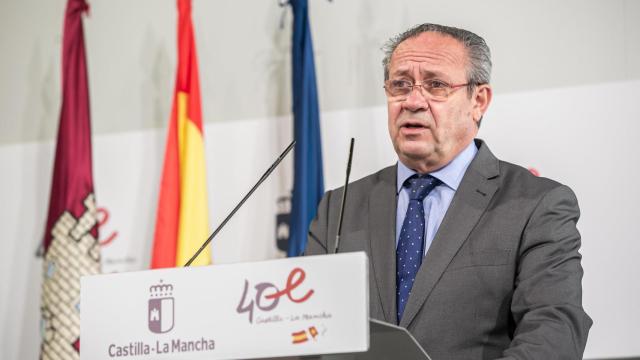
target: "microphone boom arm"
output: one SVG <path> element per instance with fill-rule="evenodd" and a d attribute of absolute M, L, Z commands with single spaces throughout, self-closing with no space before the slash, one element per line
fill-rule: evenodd
<path fill-rule="evenodd" d="M 266 171 L 261 177 L 258 181 L 242 199 L 222 222 L 213 232 L 196 252 L 185 264 L 184 267 L 189 267 L 192 263 L 197 257 L 220 231 L 246 201 L 253 193 L 269 176 L 275 169 L 284 158 L 293 148 L 296 142 L 294 139 L 288 146 L 280 155 L 272 165 Z"/>

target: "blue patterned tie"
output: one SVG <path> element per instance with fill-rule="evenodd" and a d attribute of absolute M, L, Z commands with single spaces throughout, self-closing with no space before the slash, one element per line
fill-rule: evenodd
<path fill-rule="evenodd" d="M 424 249 L 425 217 L 423 204 L 423 200 L 434 188 L 440 184 L 439 180 L 429 175 L 419 176 L 415 175 L 405 181 L 404 186 L 409 188 L 409 195 L 410 199 L 402 227 L 396 252 L 397 276 L 397 318 L 399 323 L 408 300 L 417 273 L 421 265 Z"/>

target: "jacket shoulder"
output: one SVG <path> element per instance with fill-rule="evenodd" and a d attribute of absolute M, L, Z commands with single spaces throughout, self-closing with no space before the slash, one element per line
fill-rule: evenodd
<path fill-rule="evenodd" d="M 376 172 L 349 183 L 348 186 L 347 195 L 349 204 L 359 206 L 364 206 L 366 203 L 373 189 L 382 184 L 384 184 L 386 189 L 395 188 L 396 174 L 396 165 L 391 165 Z M 325 199 L 329 208 L 339 207 L 341 200 L 344 186 L 343 186 L 327 191 L 324 196 Z"/>
<path fill-rule="evenodd" d="M 518 165 L 501 160 L 499 160 L 500 175 L 502 187 L 509 190 L 510 193 L 517 193 L 523 196 L 538 198 L 543 197 L 547 194 L 557 189 L 564 189 L 573 195 L 572 190 L 567 186 L 559 182 L 546 177 L 535 175 L 528 169 Z"/>
<path fill-rule="evenodd" d="M 391 165 L 380 170 L 374 173 L 368 175 L 349 183 L 348 186 L 348 193 L 350 196 L 352 191 L 365 191 L 374 187 L 381 182 L 395 185 L 396 175 L 396 165 Z M 342 186 L 330 191 L 337 194 L 341 194 L 345 186 Z"/>

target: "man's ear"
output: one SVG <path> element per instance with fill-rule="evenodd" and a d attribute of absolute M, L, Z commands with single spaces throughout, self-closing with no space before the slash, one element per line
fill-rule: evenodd
<path fill-rule="evenodd" d="M 478 125 L 482 117 L 488 108 L 490 103 L 492 99 L 492 87 L 488 84 L 477 85 L 477 86 L 474 92 L 472 115 L 473 117 L 473 121 Z"/>

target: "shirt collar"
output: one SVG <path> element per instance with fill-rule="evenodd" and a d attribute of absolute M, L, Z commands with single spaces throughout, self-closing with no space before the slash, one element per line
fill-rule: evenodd
<path fill-rule="evenodd" d="M 440 169 L 428 174 L 434 177 L 453 190 L 456 191 L 461 182 L 466 170 L 478 151 L 474 141 L 473 141 L 449 163 Z M 397 193 L 399 193 L 402 188 L 405 181 L 410 177 L 418 173 L 408 167 L 400 161 L 398 161 L 397 172 Z"/>

